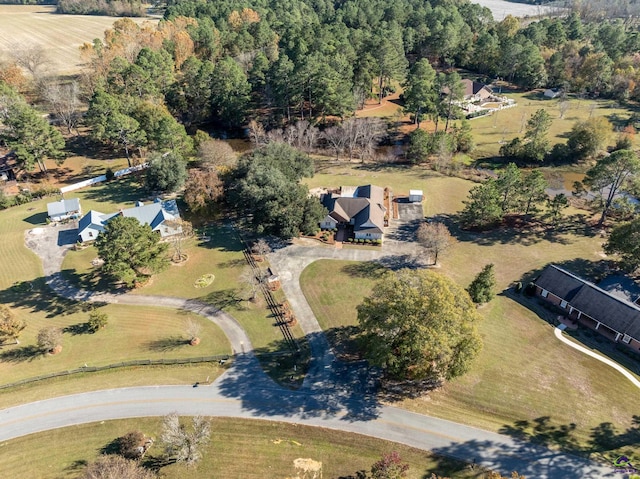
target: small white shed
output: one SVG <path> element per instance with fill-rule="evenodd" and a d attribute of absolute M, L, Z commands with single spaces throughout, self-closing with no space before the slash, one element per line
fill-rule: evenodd
<path fill-rule="evenodd" d="M 417 203 L 422 202 L 423 198 L 423 191 L 421 190 L 410 190 L 409 195 L 409 202 L 414 203 L 419 202 Z"/>

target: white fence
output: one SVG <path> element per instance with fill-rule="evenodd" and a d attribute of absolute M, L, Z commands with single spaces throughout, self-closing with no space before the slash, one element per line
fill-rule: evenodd
<path fill-rule="evenodd" d="M 106 181 L 106 175 L 102 175 L 97 177 L 86 180 L 67 186 L 60 188 L 61 193 L 65 193 L 70 191 L 74 191 L 82 188 L 102 182 Z M 150 165 L 146 162 L 139 165 L 119 170 L 114 173 L 114 178 L 118 178 L 134 172 L 140 171 L 147 168 Z"/>

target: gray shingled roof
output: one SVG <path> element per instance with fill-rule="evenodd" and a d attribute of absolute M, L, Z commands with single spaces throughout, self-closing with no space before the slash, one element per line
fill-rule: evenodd
<path fill-rule="evenodd" d="M 336 194 L 324 194 L 321 199 L 322 203 L 327 209 L 330 217 L 339 222 L 348 222 L 353 218 L 355 231 L 363 232 L 382 233 L 384 226 L 384 219 L 385 209 L 383 205 L 384 199 L 384 192 L 383 188 L 373 185 L 366 185 L 355 187 L 345 187 L 346 194 L 354 196 L 347 196 L 343 197 Z M 375 226 L 361 226 L 367 223 L 371 223 Z"/>
<path fill-rule="evenodd" d="M 640 342 L 640 308 L 634 304 L 619 298 L 591 283 L 555 265 L 549 265 L 535 282 L 538 286 L 567 301 L 571 306 L 617 332 L 629 335 Z"/>

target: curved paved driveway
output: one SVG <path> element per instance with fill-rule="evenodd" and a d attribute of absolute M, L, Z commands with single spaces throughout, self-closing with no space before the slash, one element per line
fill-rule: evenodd
<path fill-rule="evenodd" d="M 174 411 L 184 415 L 202 414 L 212 416 L 265 419 L 319 426 L 363 434 L 402 443 L 441 454 L 475 462 L 507 474 L 513 470 L 537 479 L 591 478 L 616 477 L 612 468 L 595 464 L 585 460 L 490 432 L 380 404 L 375 395 L 368 372 L 346 368 L 334 358 L 318 324 L 301 291 L 298 279 L 304 267 L 316 259 L 325 258 L 363 260 L 382 259 L 382 252 L 367 250 L 343 250 L 291 247 L 273 254 L 271 260 L 282 280 L 283 287 L 312 343 L 315 361 L 308 379 L 300 391 L 289 391 L 275 385 L 262 371 L 253 355 L 250 341 L 238 323 L 229 315 L 209 305 L 192 300 L 151 296 L 94 294 L 73 288 L 58 274 L 64 253 L 63 247 L 52 255 L 46 253 L 47 238 L 40 232 L 37 242 L 27 233 L 27 244 L 42 258 L 47 282 L 58 294 L 78 300 L 101 301 L 188 309 L 204 315 L 222 328 L 238 355 L 231 368 L 211 385 L 198 387 L 174 386 L 141 387 L 99 391 L 55 398 L 0 410 L 0 441 L 54 428 L 102 420 L 146 416 L 160 416 Z M 385 257 L 391 251 L 398 256 L 393 247 L 386 250 Z"/>

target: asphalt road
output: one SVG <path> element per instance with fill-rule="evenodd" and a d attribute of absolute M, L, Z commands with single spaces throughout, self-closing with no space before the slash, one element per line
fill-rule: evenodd
<path fill-rule="evenodd" d="M 148 416 L 160 416 L 173 412 L 185 415 L 203 414 L 208 416 L 257 419 L 288 422 L 334 429 L 373 436 L 477 463 L 499 471 L 506 475 L 515 469 L 529 478 L 548 479 L 621 477 L 612 467 L 595 465 L 583 459 L 556 452 L 505 436 L 375 403 L 367 403 L 354 396 L 336 399 L 330 394 L 325 397 L 310 393 L 286 391 L 274 385 L 258 371 L 247 375 L 242 356 L 237 364 L 211 386 L 164 386 L 114 389 L 61 397 L 27 404 L 0 411 L 0 442 L 28 434 L 78 424 L 114 419 Z"/>
<path fill-rule="evenodd" d="M 174 411 L 180 414 L 261 419 L 319 426 L 378 437 L 483 465 L 507 475 L 515 470 L 529 478 L 546 479 L 622 477 L 613 468 L 502 435 L 451 422 L 417 414 L 380 403 L 375 388 L 375 375 L 363 364 L 347 364 L 336 361 L 317 322 L 299 286 L 299 276 L 306 265 L 319 258 L 381 261 L 398 266 L 416 260 L 416 248 L 406 241 L 391 239 L 385 244 L 384 251 L 350 249 L 344 250 L 290 246 L 271 254 L 271 263 L 281 277 L 283 287 L 312 346 L 314 360 L 309 376 L 300 391 L 289 391 L 278 386 L 265 375 L 253 354 L 249 338 L 234 318 L 212 306 L 192 300 L 152 296 L 95 294 L 73 288 L 58 273 L 66 247 L 54 228 L 44 228 L 25 234 L 26 243 L 42 258 L 47 282 L 55 292 L 71 299 L 170 307 L 197 312 L 218 324 L 226 334 L 237 356 L 232 367 L 209 387 L 159 386 L 107 390 L 60 397 L 0 410 L 0 442 L 37 432 L 78 424 L 112 419 L 164 415 Z M 406 234 L 411 234 L 412 224 L 407 224 Z"/>

